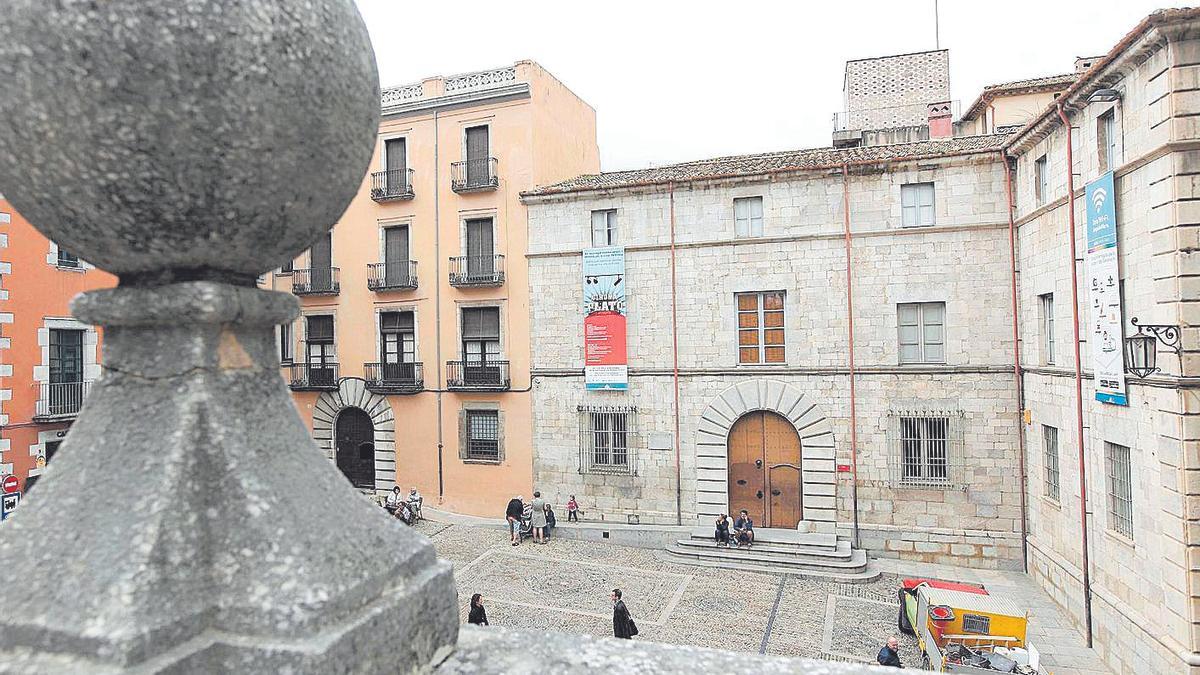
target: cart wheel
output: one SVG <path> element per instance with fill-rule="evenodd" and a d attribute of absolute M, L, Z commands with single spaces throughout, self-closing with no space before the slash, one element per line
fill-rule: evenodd
<path fill-rule="evenodd" d="M 921 669 L 928 671 L 932 670 L 932 666 L 931 661 L 927 653 L 922 653 Z"/>

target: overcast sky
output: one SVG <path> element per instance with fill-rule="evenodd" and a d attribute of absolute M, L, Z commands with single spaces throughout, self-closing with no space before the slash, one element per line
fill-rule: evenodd
<path fill-rule="evenodd" d="M 833 113 L 841 108 L 844 62 L 851 59 L 935 49 L 934 0 L 741 1 L 727 2 L 658 0 L 586 2 L 557 0 L 552 2 L 357 0 L 373 38 L 383 86 L 507 65 L 526 58 L 540 63 L 596 109 L 603 171 L 636 168 L 717 156 L 830 145 Z M 1152 10 L 1178 4 L 1141 0 L 940 0 L 940 46 L 950 50 L 952 96 L 966 107 L 986 84 L 1072 71 L 1074 57 L 1103 54 Z"/>

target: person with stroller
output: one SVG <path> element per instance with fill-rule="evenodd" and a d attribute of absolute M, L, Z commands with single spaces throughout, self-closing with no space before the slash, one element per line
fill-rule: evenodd
<path fill-rule="evenodd" d="M 524 512 L 524 505 L 521 495 L 516 495 L 508 504 L 506 510 L 506 519 L 508 523 L 511 537 L 511 546 L 517 546 L 520 544 L 521 536 L 521 525 Z"/>

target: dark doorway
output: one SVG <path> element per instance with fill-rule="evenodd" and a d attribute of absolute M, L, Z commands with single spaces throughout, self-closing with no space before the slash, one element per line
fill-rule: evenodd
<path fill-rule="evenodd" d="M 794 428 L 788 420 L 777 414 L 765 411 L 755 411 L 742 416 L 731 429 L 728 442 L 729 462 L 729 513 L 734 516 L 744 508 L 759 526 L 794 529 L 802 518 L 801 459 L 801 442 Z"/>
<path fill-rule="evenodd" d="M 366 412 L 358 408 L 350 408 L 342 409 L 337 418 L 335 428 L 336 458 L 337 465 L 355 487 L 371 489 L 375 489 L 375 473 L 374 462 L 375 456 L 373 423 Z"/>

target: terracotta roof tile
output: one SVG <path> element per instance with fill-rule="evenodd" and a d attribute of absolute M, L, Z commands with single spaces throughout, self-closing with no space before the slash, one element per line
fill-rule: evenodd
<path fill-rule="evenodd" d="M 996 84 L 985 86 L 977 99 L 971 104 L 963 115 L 963 119 L 974 119 L 988 103 L 997 96 L 1064 90 L 1077 80 L 1080 73 L 1068 73 L 1057 75 L 1032 78 Z"/>

